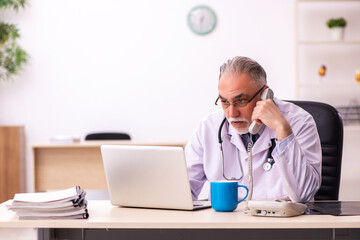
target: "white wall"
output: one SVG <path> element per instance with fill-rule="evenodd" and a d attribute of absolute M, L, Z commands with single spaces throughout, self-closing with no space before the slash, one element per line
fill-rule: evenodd
<path fill-rule="evenodd" d="M 187 141 L 200 120 L 214 109 L 214 101 L 217 96 L 217 82 L 219 67 L 224 61 L 237 55 L 244 55 L 253 58 L 263 65 L 268 74 L 268 82 L 278 98 L 291 99 L 295 97 L 294 1 L 282 0 L 256 0 L 252 1 L 238 0 L 209 0 L 205 1 L 189 0 L 178 1 L 158 0 L 151 1 L 143 0 L 124 1 L 108 0 L 101 1 L 87 0 L 30 0 L 28 8 L 17 13 L 10 11 L 1 11 L 0 20 L 17 23 L 21 31 L 21 45 L 27 50 L 31 58 L 23 73 L 10 82 L 0 83 L 0 125 L 25 125 L 29 163 L 31 159 L 30 145 L 49 141 L 50 137 L 59 134 L 84 136 L 89 131 L 127 131 L 135 141 Z M 207 4 L 217 13 L 218 23 L 211 35 L 199 36 L 191 32 L 187 25 L 187 15 L 191 8 L 200 4 Z M 31 179 L 31 166 L 28 166 L 29 172 L 28 179 Z"/>

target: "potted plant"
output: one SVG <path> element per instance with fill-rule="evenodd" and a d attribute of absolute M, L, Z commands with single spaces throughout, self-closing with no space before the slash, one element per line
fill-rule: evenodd
<path fill-rule="evenodd" d="M 23 66 L 27 61 L 28 57 L 27 53 L 17 44 L 17 40 L 20 36 L 18 28 L 13 24 L 9 24 L 0 22 L 0 81 L 5 80 L 9 80 L 21 70 Z M 26 0 L 0 0 L 0 9 L 8 9 L 12 8 L 17 11 L 20 7 L 24 8 L 25 6 Z"/>
<path fill-rule="evenodd" d="M 344 18 L 340 17 L 341 18 L 333 18 L 329 19 L 326 23 L 328 27 L 329 28 L 331 29 L 332 37 L 335 40 L 342 40 L 344 37 L 344 30 L 347 24 L 346 20 Z"/>

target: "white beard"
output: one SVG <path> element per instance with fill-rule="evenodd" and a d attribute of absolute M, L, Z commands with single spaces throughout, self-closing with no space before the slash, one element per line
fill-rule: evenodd
<path fill-rule="evenodd" d="M 237 133 L 242 134 L 247 134 L 249 132 L 249 128 L 250 124 L 248 120 L 243 118 L 230 118 L 228 119 L 227 119 L 229 123 L 233 130 L 235 130 Z M 243 121 L 247 123 L 247 127 L 245 129 L 241 130 L 239 130 L 233 127 L 234 126 L 230 123 L 234 121 Z"/>

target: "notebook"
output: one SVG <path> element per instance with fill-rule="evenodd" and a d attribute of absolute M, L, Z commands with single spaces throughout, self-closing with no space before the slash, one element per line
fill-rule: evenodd
<path fill-rule="evenodd" d="M 192 210 L 210 207 L 210 203 L 193 202 L 190 187 L 185 157 L 183 148 L 179 147 L 145 146 L 109 145 L 101 145 L 101 151 L 110 199 L 112 205 L 130 207 L 158 208 L 169 209 Z"/>

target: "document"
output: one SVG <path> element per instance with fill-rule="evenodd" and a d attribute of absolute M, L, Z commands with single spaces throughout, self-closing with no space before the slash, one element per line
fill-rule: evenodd
<path fill-rule="evenodd" d="M 49 192 L 33 193 L 21 193 L 15 194 L 14 198 L 13 199 L 14 202 L 21 202 L 40 203 L 44 203 L 60 201 L 66 201 L 73 200 L 77 199 L 81 190 L 79 186 L 78 186 L 67 189 L 58 191 Z"/>
<path fill-rule="evenodd" d="M 16 212 L 20 219 L 43 219 L 82 218 L 88 218 L 89 216 L 87 208 L 87 202 L 85 198 L 86 192 L 82 190 L 79 186 L 75 186 L 75 187 L 58 191 L 41 193 L 23 193 L 15 194 L 14 198 L 6 205 L 7 208 Z"/>

